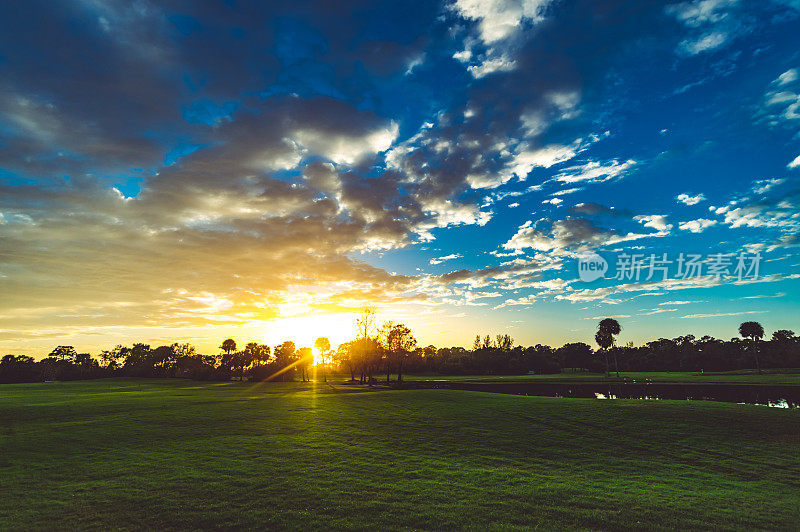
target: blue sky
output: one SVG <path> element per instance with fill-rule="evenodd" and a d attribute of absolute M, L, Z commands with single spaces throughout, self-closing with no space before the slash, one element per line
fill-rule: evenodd
<path fill-rule="evenodd" d="M 522 344 L 590 341 L 598 318 L 617 315 L 624 328 L 622 341 L 639 342 L 688 333 L 730 338 L 741 321 L 757 319 L 769 330 L 798 328 L 800 200 L 800 3 L 793 1 L 704 0 L 697 2 L 525 1 L 245 3 L 83 1 L 7 4 L 0 8 L 0 284 L 0 350 L 36 353 L 59 343 L 92 350 L 141 338 L 154 343 L 187 339 L 210 351 L 224 335 L 274 342 L 290 337 L 303 344 L 324 333 L 336 343 L 351 335 L 353 314 L 364 306 L 376 306 L 381 318 L 407 322 L 423 344 L 468 345 L 476 333 L 509 333 Z M 624 254 L 676 258 L 681 254 L 731 254 L 730 276 L 613 279 L 617 259 Z M 578 258 L 593 251 L 609 262 L 608 279 L 579 280 Z M 733 272 L 737 256 L 758 257 L 759 275 L 740 279 Z"/>

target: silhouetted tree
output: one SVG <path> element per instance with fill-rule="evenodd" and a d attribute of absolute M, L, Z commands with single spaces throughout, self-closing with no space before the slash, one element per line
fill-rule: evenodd
<path fill-rule="evenodd" d="M 351 381 L 355 381 L 356 364 L 355 357 L 355 349 L 354 344 L 358 341 L 342 342 L 338 347 L 334 357 L 335 362 L 341 367 L 345 368 L 351 375 Z"/>
<path fill-rule="evenodd" d="M 749 321 L 747 322 L 743 322 L 739 327 L 739 334 L 744 338 L 748 338 L 750 341 L 750 345 L 758 373 L 762 374 L 759 360 L 758 343 L 764 336 L 764 330 L 760 323 L 753 321 Z"/>
<path fill-rule="evenodd" d="M 294 379 L 295 364 L 298 360 L 298 354 L 294 342 L 290 341 L 284 341 L 283 343 L 275 347 L 273 352 L 275 359 L 272 365 L 274 370 L 271 377 L 276 380 L 289 381 Z"/>
<path fill-rule="evenodd" d="M 375 329 L 375 309 L 371 307 L 364 307 L 356 320 L 356 326 L 358 333 L 358 343 L 354 347 L 353 353 L 360 369 L 362 382 L 367 381 L 371 386 L 372 382 L 372 375 L 376 369 L 380 359 L 380 354 L 378 351 L 378 343 L 372 336 Z"/>
<path fill-rule="evenodd" d="M 507 334 L 498 334 L 496 337 L 496 345 L 498 349 L 505 350 L 510 350 L 514 343 L 514 339 Z"/>
<path fill-rule="evenodd" d="M 315 345 L 320 355 L 320 366 L 322 371 L 323 377 L 323 382 L 327 382 L 326 367 L 331 349 L 330 342 L 327 337 L 320 337 L 315 341 Z"/>
<path fill-rule="evenodd" d="M 772 340 L 778 342 L 789 342 L 796 339 L 794 331 L 782 329 L 784 330 L 778 330 L 773 332 L 772 336 Z"/>
<path fill-rule="evenodd" d="M 73 346 L 57 346 L 48 356 L 53 358 L 59 361 L 66 361 L 70 362 L 75 361 L 78 354 Z"/>
<path fill-rule="evenodd" d="M 229 354 L 235 351 L 237 346 L 235 341 L 232 339 L 226 339 L 221 344 L 220 348 L 225 354 Z"/>
<path fill-rule="evenodd" d="M 401 323 L 393 326 L 387 335 L 386 346 L 389 354 L 396 362 L 398 377 L 398 383 L 402 383 L 402 377 L 403 363 L 409 352 L 415 349 L 417 342 L 411 333 L 410 329 Z"/>
<path fill-rule="evenodd" d="M 563 368 L 575 368 L 588 371 L 592 364 L 592 348 L 587 344 L 579 342 L 577 343 L 567 343 L 557 350 L 557 355 L 561 362 Z"/>
<path fill-rule="evenodd" d="M 614 318 L 605 318 L 598 323 L 598 328 L 595 339 L 603 351 L 606 364 L 606 376 L 609 376 L 608 357 L 608 350 L 613 347 L 615 342 L 615 336 L 621 332 L 621 326 Z M 619 370 L 616 351 L 612 351 L 614 358 L 617 379 L 619 376 Z"/>
<path fill-rule="evenodd" d="M 487 334 L 484 338 L 483 340 L 482 349 L 488 349 L 492 347 L 492 343 L 491 336 Z"/>
<path fill-rule="evenodd" d="M 313 362 L 313 350 L 309 347 L 304 347 L 297 350 L 298 358 L 298 362 L 297 366 L 300 371 L 303 383 L 310 379 L 308 373 L 308 369 Z"/>

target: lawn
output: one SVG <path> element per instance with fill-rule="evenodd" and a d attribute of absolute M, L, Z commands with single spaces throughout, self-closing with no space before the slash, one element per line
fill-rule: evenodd
<path fill-rule="evenodd" d="M 544 529 L 795 528 L 800 520 L 800 411 L 711 402 L 609 401 L 531 397 L 445 390 L 372 390 L 356 386 L 290 383 L 201 383 L 182 381 L 105 380 L 101 381 L 0 386 L 0 529 L 107 528 L 219 528 L 498 529 L 539 527 Z"/>

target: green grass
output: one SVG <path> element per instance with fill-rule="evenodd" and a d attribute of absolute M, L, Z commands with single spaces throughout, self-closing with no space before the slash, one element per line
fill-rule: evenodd
<path fill-rule="evenodd" d="M 762 375 L 753 370 L 721 372 L 620 372 L 620 380 L 624 379 L 642 382 L 647 380 L 657 383 L 706 384 L 753 384 L 776 385 L 800 385 L 800 369 L 785 369 L 781 370 L 766 370 Z M 614 382 L 618 380 L 614 371 L 608 379 L 604 374 L 592 373 L 569 372 L 560 374 L 528 375 L 463 375 L 451 376 L 429 375 L 407 375 L 402 378 L 409 380 L 495 381 L 509 381 L 585 382 L 610 381 Z"/>
<path fill-rule="evenodd" d="M 325 384 L 216 384 L 175 381 L 109 380 L 0 386 L 0 529 L 212 528 L 503 529 L 700 529 L 796 529 L 800 516 L 800 411 L 709 402 L 609 401 L 531 397 L 442 390 L 393 391 Z"/>

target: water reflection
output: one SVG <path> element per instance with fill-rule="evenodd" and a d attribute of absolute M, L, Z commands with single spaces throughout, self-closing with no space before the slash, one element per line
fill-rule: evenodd
<path fill-rule="evenodd" d="M 430 380 L 404 383 L 405 388 L 432 388 L 455 389 L 535 396 L 608 399 L 675 400 L 706 400 L 759 405 L 777 408 L 797 408 L 800 404 L 800 387 L 785 385 L 713 384 L 672 384 L 645 382 L 613 383 L 498 382 Z"/>

